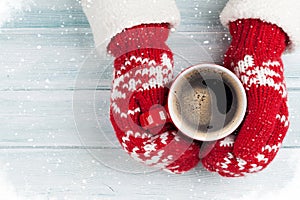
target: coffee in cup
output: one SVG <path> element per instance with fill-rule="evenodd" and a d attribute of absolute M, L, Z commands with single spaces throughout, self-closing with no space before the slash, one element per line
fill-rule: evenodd
<path fill-rule="evenodd" d="M 241 82 L 239 80 L 231 71 L 221 66 L 213 64 L 200 64 L 186 69 L 176 77 L 170 88 L 166 109 L 161 106 L 155 107 L 153 110 L 146 114 L 141 115 L 142 122 L 146 125 L 150 121 L 154 127 L 155 126 L 170 121 L 184 134 L 194 139 L 202 141 L 212 141 L 220 139 L 227 136 L 235 131 L 242 122 L 246 112 L 247 102 L 246 94 Z M 148 121 L 144 119 L 150 119 Z"/>

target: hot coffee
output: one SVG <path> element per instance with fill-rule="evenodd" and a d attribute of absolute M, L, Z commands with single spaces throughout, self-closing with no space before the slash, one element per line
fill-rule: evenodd
<path fill-rule="evenodd" d="M 206 133 L 209 129 L 221 129 L 228 122 L 231 117 L 229 113 L 230 109 L 235 107 L 232 106 L 233 102 L 233 96 L 237 96 L 231 90 L 229 86 L 223 80 L 215 79 L 211 76 L 207 79 L 199 73 L 194 75 L 187 78 L 187 82 L 185 82 L 178 91 L 176 91 L 178 98 L 176 98 L 176 112 L 181 113 L 184 122 L 188 124 L 188 126 L 198 126 L 198 129 Z M 213 122 L 217 122 L 216 124 Z"/>
<path fill-rule="evenodd" d="M 222 138 L 234 131 L 241 122 L 246 110 L 246 97 L 245 92 L 241 84 L 234 74 L 222 67 L 215 65 L 199 65 L 188 69 L 181 73 L 176 79 L 172 85 L 170 91 L 168 104 L 170 115 L 175 125 L 184 133 L 192 138 L 204 141 L 209 141 Z"/>

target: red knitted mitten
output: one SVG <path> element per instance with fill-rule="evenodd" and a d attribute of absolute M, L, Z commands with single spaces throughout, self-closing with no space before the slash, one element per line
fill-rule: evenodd
<path fill-rule="evenodd" d="M 231 135 L 223 139 L 218 141 L 212 151 L 202 160 L 202 164 L 210 171 L 214 172 L 218 172 L 220 175 L 228 177 L 235 177 L 244 176 L 245 174 L 258 172 L 266 168 L 271 162 L 275 157 L 287 132 L 289 126 L 288 115 L 288 108 L 285 99 L 280 109 L 279 113 L 276 117 L 276 122 L 274 132 L 273 130 L 272 135 L 265 146 L 258 152 L 256 157 L 253 161 L 248 162 L 235 156 L 233 152 L 235 141 L 236 135 Z"/>
<path fill-rule="evenodd" d="M 173 55 L 171 51 L 165 43 L 169 34 L 169 24 L 148 24 L 134 27 L 126 30 L 114 37 L 109 45 L 108 50 L 115 58 L 114 65 L 114 76 L 111 100 L 110 118 L 118 139 L 125 151 L 129 153 L 133 158 L 148 165 L 157 167 L 175 173 L 179 173 L 187 171 L 196 166 L 199 161 L 199 145 L 191 140 L 178 136 L 177 130 L 172 124 L 167 122 L 160 126 L 141 126 L 140 116 L 144 113 L 150 112 L 158 108 L 161 110 L 166 103 L 168 90 L 166 87 L 172 80 L 173 68 Z M 158 118 L 161 120 L 166 120 L 165 112 L 159 112 Z"/>
<path fill-rule="evenodd" d="M 275 25 L 264 22 L 257 19 L 243 19 L 230 23 L 230 32 L 232 36 L 232 43 L 225 56 L 224 66 L 235 72 L 243 84 L 247 94 L 248 104 L 247 114 L 245 120 L 240 129 L 236 138 L 233 135 L 219 141 L 211 152 L 202 161 L 205 167 L 212 171 L 219 171 L 220 175 L 232 176 L 236 176 L 247 173 L 258 171 L 266 167 L 273 159 L 288 129 L 288 110 L 286 106 L 286 99 L 287 95 L 283 72 L 283 65 L 281 56 L 286 47 L 287 37 L 285 33 L 280 28 Z M 277 122 L 279 118 L 281 122 Z"/>

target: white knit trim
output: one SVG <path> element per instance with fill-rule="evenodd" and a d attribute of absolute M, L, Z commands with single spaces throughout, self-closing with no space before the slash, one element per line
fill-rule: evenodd
<path fill-rule="evenodd" d="M 283 115 L 277 114 L 276 119 L 280 121 L 280 122 L 284 124 L 284 127 L 288 127 L 289 125 L 289 121 L 287 116 Z"/>
<path fill-rule="evenodd" d="M 267 150 L 267 153 L 271 153 L 273 150 L 273 152 L 277 152 L 280 148 L 281 147 L 281 143 L 276 144 L 278 145 L 269 146 L 271 145 L 266 145 L 266 146 L 262 148 L 262 153 L 266 152 Z"/>
<path fill-rule="evenodd" d="M 178 26 L 180 19 L 180 15 L 176 5 L 175 0 L 145 0 L 141 1 L 133 0 L 82 0 L 82 5 L 90 24 L 92 30 L 94 35 L 94 40 L 98 50 L 102 53 L 106 52 L 107 46 L 112 38 L 126 28 L 129 28 L 138 25 L 142 24 L 157 23 L 170 23 L 174 27 Z"/>
<path fill-rule="evenodd" d="M 163 133 L 164 137 L 158 136 L 153 137 L 153 135 L 147 133 L 143 133 L 135 132 L 131 130 L 127 130 L 122 138 L 122 147 L 123 145 L 125 151 L 129 153 L 130 153 L 131 157 L 135 159 L 135 160 L 160 169 L 164 169 L 174 161 L 174 155 L 169 154 L 165 156 L 165 151 L 163 150 L 157 149 L 157 145 L 161 143 L 165 145 L 168 143 L 164 143 L 164 140 L 169 140 L 173 138 L 178 142 L 181 140 L 179 139 L 175 139 L 177 138 L 176 133 L 172 132 L 167 132 Z M 142 147 L 134 147 L 132 150 L 128 149 L 128 145 L 129 145 L 132 138 L 140 138 L 144 140 L 143 145 Z M 154 152 L 154 155 L 149 155 Z"/>
<path fill-rule="evenodd" d="M 10 20 L 12 13 L 21 10 L 23 8 L 23 4 L 25 1 L 30 2 L 30 0 L 0 0 L 0 26 L 1 26 L 6 22 Z"/>
<path fill-rule="evenodd" d="M 114 79 L 111 96 L 112 104 L 112 110 L 122 118 L 126 119 L 128 116 L 133 115 L 141 110 L 137 108 L 133 110 L 121 110 L 120 103 L 124 104 L 124 100 L 130 96 L 134 91 L 138 90 L 140 91 L 149 90 L 153 88 L 159 88 L 163 87 L 168 84 L 173 80 L 173 66 L 170 58 L 164 53 L 161 57 L 161 64 L 159 65 L 153 60 L 147 59 L 140 57 L 131 56 L 129 60 L 125 62 L 124 66 L 121 67 L 124 71 L 128 65 L 131 65 L 131 62 L 135 62 L 135 64 L 140 64 L 139 67 L 122 75 L 122 71 L 115 71 L 120 76 Z M 145 63 L 149 68 L 142 68 Z"/>
<path fill-rule="evenodd" d="M 282 75 L 273 70 L 271 67 L 281 68 L 280 64 L 278 61 L 274 61 L 268 60 L 267 62 L 263 62 L 263 66 L 255 66 L 255 61 L 252 55 L 246 55 L 243 60 L 240 60 L 235 67 L 233 62 L 232 65 L 234 69 L 235 74 L 239 77 L 241 81 L 244 85 L 246 90 L 250 90 L 250 89 L 254 84 L 256 87 L 261 86 L 267 86 L 273 88 L 274 90 L 279 92 L 282 96 L 284 99 L 287 95 L 285 84 L 284 82 L 275 81 L 277 80 L 274 78 L 280 78 Z"/>
<path fill-rule="evenodd" d="M 283 29 L 289 37 L 290 41 L 288 48 L 289 51 L 293 51 L 296 46 L 300 44 L 300 0 L 237 0 L 229 0 L 229 1 L 223 10 L 220 16 L 221 22 L 224 26 L 228 26 L 229 23 L 238 19 L 247 19 L 251 18 L 258 19 L 274 24 L 275 24 Z"/>

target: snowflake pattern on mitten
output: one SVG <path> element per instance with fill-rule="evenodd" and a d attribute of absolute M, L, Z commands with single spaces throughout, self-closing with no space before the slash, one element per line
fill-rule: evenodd
<path fill-rule="evenodd" d="M 181 173 L 189 170 L 196 166 L 199 161 L 199 144 L 190 139 L 180 137 L 177 129 L 170 123 L 166 123 L 153 129 L 145 129 L 140 122 L 140 116 L 144 113 L 149 112 L 152 108 L 157 106 L 164 107 L 166 103 L 168 89 L 166 86 L 173 80 L 173 55 L 171 51 L 165 43 L 169 30 L 166 25 L 156 24 L 143 25 L 126 30 L 114 38 L 109 49 L 116 58 L 114 62 L 114 76 L 111 99 L 110 119 L 119 141 L 124 150 L 134 159 L 147 165 L 175 173 Z M 153 43 L 157 43 L 158 48 L 150 47 Z"/>
<path fill-rule="evenodd" d="M 287 38 L 284 32 L 276 25 L 263 22 L 257 19 L 243 19 L 230 23 L 230 30 L 232 37 L 232 42 L 225 56 L 223 65 L 235 73 L 242 83 L 246 91 L 248 103 L 247 111 L 244 122 L 240 127 L 236 134 L 218 142 L 209 154 L 202 161 L 203 165 L 210 171 L 215 171 L 224 176 L 240 176 L 249 173 L 260 171 L 266 167 L 274 158 L 285 136 L 289 126 L 288 117 L 288 109 L 286 105 L 287 98 L 286 85 L 284 79 L 284 70 L 281 56 L 286 47 Z M 230 145 L 224 145 L 225 141 L 230 139 Z"/>

